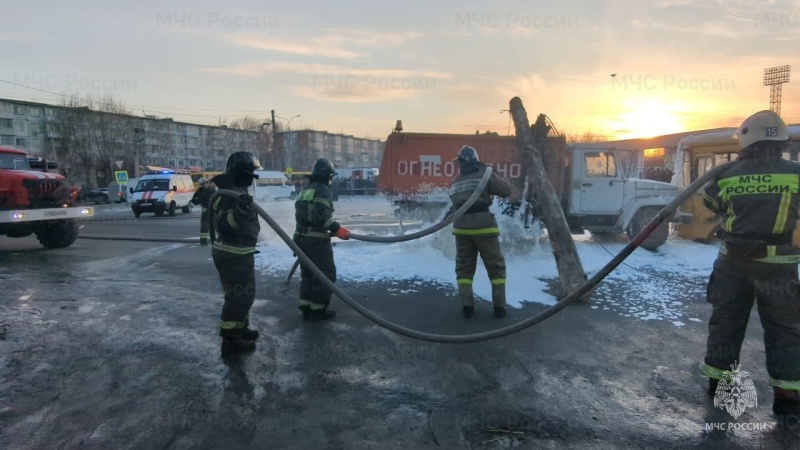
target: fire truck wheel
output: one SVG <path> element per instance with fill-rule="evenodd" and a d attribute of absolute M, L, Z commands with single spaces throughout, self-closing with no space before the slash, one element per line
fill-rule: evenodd
<path fill-rule="evenodd" d="M 77 240 L 78 232 L 78 226 L 73 220 L 61 220 L 45 224 L 36 234 L 37 238 L 42 245 L 47 248 L 64 248 L 69 246 Z"/>
<path fill-rule="evenodd" d="M 168 211 L 169 216 L 174 216 L 176 211 L 176 206 L 174 202 L 170 203 L 167 213 Z"/>
<path fill-rule="evenodd" d="M 655 216 L 660 212 L 660 208 L 657 207 L 641 208 L 636 214 L 628 229 L 628 235 L 631 239 L 640 233 Z M 669 233 L 669 223 L 664 221 L 641 243 L 641 247 L 650 251 L 654 251 L 667 240 Z"/>

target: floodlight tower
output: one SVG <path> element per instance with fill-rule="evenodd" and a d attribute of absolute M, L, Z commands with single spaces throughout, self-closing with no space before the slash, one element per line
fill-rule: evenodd
<path fill-rule="evenodd" d="M 780 66 L 764 69 L 763 84 L 766 86 L 770 86 L 770 110 L 774 111 L 776 114 L 780 115 L 781 104 L 782 84 L 789 82 L 790 76 L 790 65 L 783 65 L 785 66 Z"/>

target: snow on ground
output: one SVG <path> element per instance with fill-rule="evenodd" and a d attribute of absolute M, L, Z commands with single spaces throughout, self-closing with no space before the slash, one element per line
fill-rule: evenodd
<path fill-rule="evenodd" d="M 639 248 L 596 287 L 592 299 L 592 308 L 612 311 L 624 316 L 645 320 L 666 320 L 683 327 L 686 320 L 699 323 L 701 319 L 684 317 L 685 302 L 704 295 L 705 285 L 719 247 L 686 241 L 673 236 L 655 253 Z M 454 256 L 456 252 L 450 226 L 434 234 L 411 242 L 391 244 L 379 244 L 355 241 L 341 242 L 334 238 L 338 278 L 352 282 L 385 282 L 390 285 L 394 282 L 403 287 L 387 289 L 393 296 L 415 295 L 414 285 L 437 285 L 455 292 Z M 501 227 L 501 240 L 507 264 L 507 300 L 510 307 L 519 307 L 527 301 L 551 306 L 557 299 L 546 292 L 547 281 L 557 278 L 557 270 L 549 241 L 536 226 L 526 231 L 519 220 L 495 212 Z M 391 205 L 381 197 L 356 197 L 335 203 L 334 217 L 344 223 L 355 233 L 373 234 L 376 224 L 391 222 L 392 212 Z M 266 224 L 262 222 L 262 232 L 257 265 L 263 273 L 284 276 L 295 261 L 291 251 Z M 575 237 L 580 259 L 588 276 L 595 274 L 626 245 L 625 237 L 597 242 L 589 233 Z M 290 236 L 294 227 L 294 205 L 291 201 L 261 203 Z M 474 281 L 474 289 L 477 296 L 490 300 L 491 289 L 485 269 L 480 261 Z M 366 225 L 370 230 L 359 230 Z"/>

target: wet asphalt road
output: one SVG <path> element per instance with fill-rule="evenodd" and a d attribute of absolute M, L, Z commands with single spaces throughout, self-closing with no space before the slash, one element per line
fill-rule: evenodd
<path fill-rule="evenodd" d="M 584 305 L 575 305 L 540 325 L 507 338 L 478 344 L 448 345 L 420 342 L 382 330 L 334 299 L 337 320 L 322 324 L 303 323 L 294 305 L 296 278 L 287 290 L 277 277 L 260 276 L 250 322 L 262 333 L 257 350 L 248 356 L 221 360 L 216 326 L 222 301 L 219 283 L 208 250 L 191 243 L 162 243 L 81 239 L 68 249 L 44 250 L 31 238 L 1 239 L 0 249 L 0 448 L 481 448 L 798 448 L 799 427 L 773 419 L 760 328 L 755 311 L 741 357 L 758 391 L 759 405 L 736 419 L 715 408 L 705 393 L 705 381 L 693 372 L 704 351 L 706 324 L 692 322 L 680 328 L 663 321 L 641 321 Z M 453 286 L 422 286 L 408 279 L 415 292 L 409 296 L 396 295 L 405 285 L 384 283 L 363 285 L 341 282 L 343 288 L 379 314 L 412 328 L 446 334 L 471 333 L 518 321 L 544 308 L 538 304 L 512 310 L 503 321 L 491 317 L 491 304 L 481 301 L 472 320 L 461 319 Z M 154 230 L 179 240 L 195 236 L 198 212 L 183 217 L 125 219 L 121 216 L 83 223 L 84 236 L 151 235 Z M 706 423 L 751 423 L 766 430 L 706 431 Z M 701 297 L 686 306 L 693 315 L 707 320 L 709 309 Z M 703 278 L 688 278 L 687 287 L 702 290 Z"/>

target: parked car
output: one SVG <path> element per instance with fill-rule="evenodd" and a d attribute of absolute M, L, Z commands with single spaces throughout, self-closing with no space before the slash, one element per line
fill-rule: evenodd
<path fill-rule="evenodd" d="M 97 188 L 86 192 L 83 196 L 86 202 L 103 203 L 109 203 L 108 188 Z"/>

